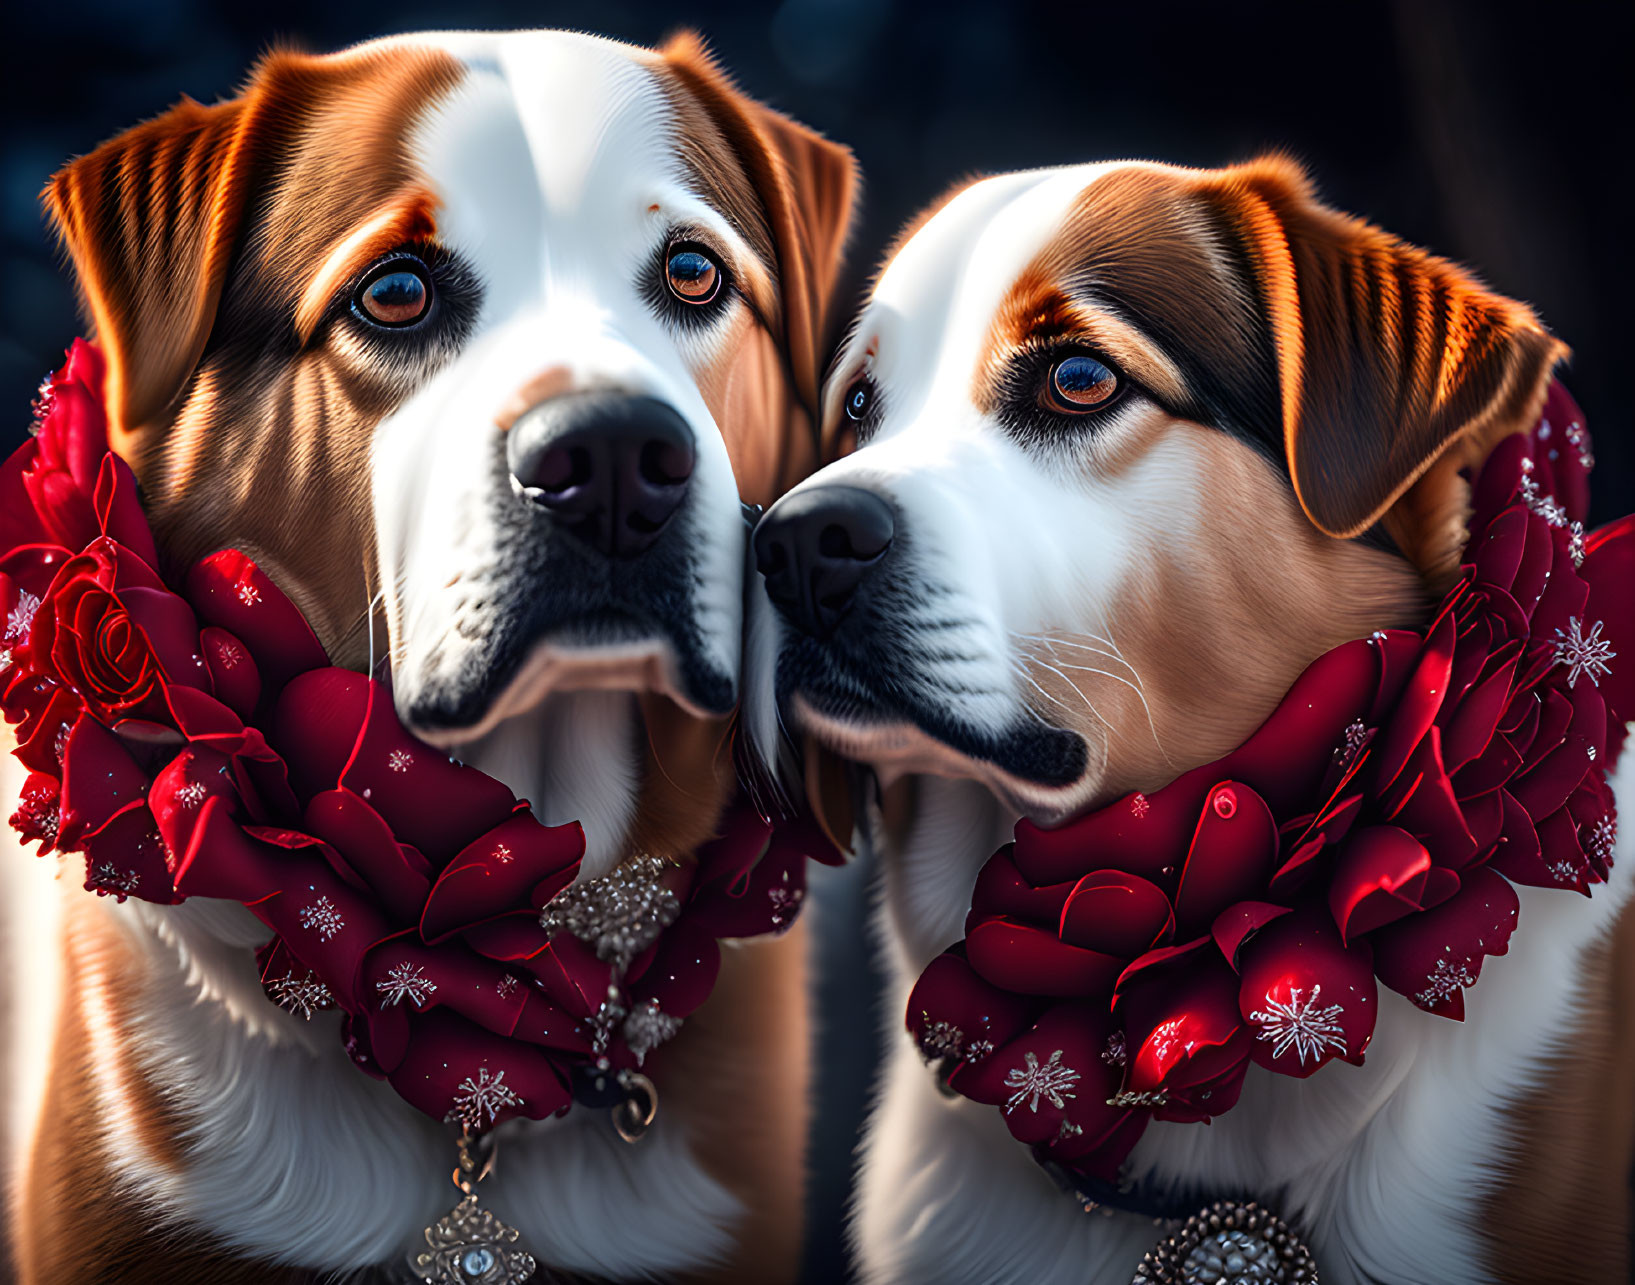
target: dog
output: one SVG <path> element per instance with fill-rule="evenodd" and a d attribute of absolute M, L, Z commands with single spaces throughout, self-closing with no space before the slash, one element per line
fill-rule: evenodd
<path fill-rule="evenodd" d="M 855 188 L 850 152 L 744 96 L 690 33 L 654 51 L 564 32 L 396 36 L 325 57 L 273 51 L 234 98 L 207 106 L 187 100 L 65 166 L 44 195 L 108 362 L 112 444 L 135 472 L 172 570 L 224 545 L 244 549 L 300 605 L 336 663 L 389 676 L 400 717 L 423 738 L 502 780 L 548 824 L 582 820 L 589 840 L 580 878 L 600 876 L 633 851 L 684 856 L 713 833 L 735 781 L 729 723 L 738 700 L 748 533 L 744 504 L 765 504 L 813 465 L 821 351 Z M 398 1264 L 450 1200 L 448 1131 L 354 1071 L 324 1013 L 309 1028 L 262 999 L 251 953 L 266 931 L 239 905 L 114 905 L 8 847 L 4 868 L 10 1254 L 21 1281 L 300 1281 Z M 800 1247 L 806 1026 L 801 934 L 729 950 L 715 998 L 674 1042 L 659 1123 L 632 1149 L 590 1111 L 507 1130 L 485 1199 L 549 1270 L 619 1279 L 703 1273 L 789 1279 Z M 14 799 L 21 780 L 8 754 L 3 786 Z"/>
<path fill-rule="evenodd" d="M 1471 468 L 1504 436 L 1532 426 L 1564 349 L 1524 306 L 1493 293 L 1460 269 L 1323 204 L 1296 162 L 1276 155 L 1212 172 L 1145 163 L 1095 164 L 987 178 L 958 187 L 911 226 L 889 255 L 825 385 L 825 430 L 854 437 L 856 450 L 795 487 L 762 520 L 754 541 L 767 592 L 745 676 L 755 740 L 774 759 L 782 725 L 814 755 L 837 753 L 865 767 L 861 840 L 880 862 L 888 1050 L 863 1147 L 851 1235 L 870 1282 L 1125 1282 L 1163 1232 L 1131 1213 L 1091 1216 L 1051 1181 L 990 1107 L 944 1096 L 900 1025 L 914 978 L 963 933 L 977 874 L 1022 816 L 1049 828 L 1133 790 L 1150 791 L 1242 744 L 1319 654 L 1384 627 L 1421 627 L 1459 565 Z M 1635 1053 L 1623 1010 L 1635 972 L 1624 869 L 1588 900 L 1521 888 L 1524 928 L 1472 991 L 1462 1027 L 1385 992 L 1366 1064 L 1298 1081 L 1251 1067 L 1238 1107 L 1202 1128 L 1155 1122 L 1129 1157 L 1131 1179 L 1265 1201 L 1302 1230 L 1327 1282 L 1609 1281 L 1627 1276 Z M 1626 760 L 1613 784 L 1628 805 L 1635 766 Z M 847 802 L 832 785 L 816 792 L 827 808 Z"/>

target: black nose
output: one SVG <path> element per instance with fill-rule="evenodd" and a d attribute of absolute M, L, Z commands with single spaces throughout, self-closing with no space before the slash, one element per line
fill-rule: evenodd
<path fill-rule="evenodd" d="M 607 556 L 630 559 L 650 547 L 683 502 L 696 459 L 694 440 L 688 425 L 669 404 L 650 397 L 598 392 L 554 396 L 517 418 L 507 434 L 507 462 L 513 478 L 527 498 L 547 511 L 559 525 Z"/>
<path fill-rule="evenodd" d="M 829 636 L 852 606 L 860 585 L 889 549 L 894 536 L 893 509 L 882 497 L 868 490 L 843 485 L 828 485 L 798 491 L 775 504 L 754 530 L 753 543 L 758 568 L 765 578 L 768 596 L 790 622 L 807 634 L 821 638 Z"/>

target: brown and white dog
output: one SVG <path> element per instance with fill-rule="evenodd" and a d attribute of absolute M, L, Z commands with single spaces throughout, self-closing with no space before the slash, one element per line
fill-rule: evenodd
<path fill-rule="evenodd" d="M 1090 1217 L 1059 1191 L 989 1107 L 944 1098 L 900 1027 L 909 986 L 928 962 L 961 936 L 976 874 L 1022 814 L 1049 826 L 1132 789 L 1150 790 L 1242 743 L 1316 655 L 1381 627 L 1418 625 L 1458 562 L 1467 489 L 1458 471 L 1534 420 L 1562 348 L 1525 307 L 1488 291 L 1459 269 L 1321 204 L 1295 164 L 1274 157 L 1214 172 L 1129 162 L 991 177 L 956 191 L 898 242 L 836 363 L 825 398 L 828 427 L 855 431 L 858 449 L 785 495 L 757 528 L 756 553 L 781 618 L 756 627 L 747 687 L 759 742 L 774 743 L 779 702 L 786 726 L 872 768 L 880 785 L 862 828 L 883 869 L 890 1053 L 864 1147 L 853 1234 L 870 1282 L 1124 1282 L 1160 1234 L 1146 1217 Z M 1626 1016 L 1635 943 L 1613 935 L 1632 880 L 1621 866 L 1590 901 L 1522 888 L 1522 929 L 1473 990 L 1463 1026 L 1432 1016 L 1385 990 L 1366 1064 L 1297 1081 L 1252 1068 L 1238 1107 L 1207 1127 L 1158 1123 L 1130 1158 L 1133 1179 L 1267 1201 L 1305 1229 L 1328 1283 L 1626 1279 L 1635 1053 Z M 1614 782 L 1629 808 L 1635 761 Z"/>
<path fill-rule="evenodd" d="M 734 780 L 727 725 L 738 699 L 747 529 L 740 501 L 767 503 L 814 463 L 816 390 L 827 303 L 851 212 L 850 153 L 741 95 L 690 35 L 654 52 L 577 34 L 533 32 L 401 36 L 325 57 L 272 53 L 231 101 L 182 104 L 68 164 L 44 194 L 110 366 L 114 446 L 135 468 L 162 546 L 177 566 L 224 544 L 245 549 L 298 601 L 338 663 L 390 673 L 400 714 L 421 735 L 503 780 L 549 823 L 582 819 L 590 841 L 582 877 L 596 876 L 633 851 L 684 855 L 712 834 Z M 11 1259 L 23 1282 L 299 1280 L 397 1262 L 450 1202 L 448 1131 L 355 1072 L 325 1016 L 306 1026 L 260 996 L 251 951 L 266 931 L 237 905 L 114 905 L 11 847 L 0 861 Z M 618 1279 L 737 1269 L 757 1280 L 789 1278 L 800 1242 L 806 1027 L 801 937 L 728 951 L 717 995 L 671 1046 L 658 1125 L 636 1148 L 619 1142 L 599 1112 L 507 1129 L 487 1199 L 547 1268 Z"/>

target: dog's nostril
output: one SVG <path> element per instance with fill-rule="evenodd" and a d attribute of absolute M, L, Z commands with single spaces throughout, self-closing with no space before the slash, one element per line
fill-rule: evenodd
<path fill-rule="evenodd" d="M 534 475 L 533 485 L 543 491 L 560 492 L 589 482 L 592 472 L 592 465 L 588 451 L 582 448 L 557 447 L 545 453 Z"/>
<path fill-rule="evenodd" d="M 686 482 L 693 472 L 694 460 L 691 444 L 674 441 L 653 440 L 644 444 L 641 452 L 639 469 L 642 479 L 654 485 L 671 486 Z"/>

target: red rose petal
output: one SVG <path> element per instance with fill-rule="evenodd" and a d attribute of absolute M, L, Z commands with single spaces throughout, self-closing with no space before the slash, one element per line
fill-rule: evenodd
<path fill-rule="evenodd" d="M 413 1030 L 403 1061 L 388 1076 L 394 1091 L 434 1119 L 463 1118 L 482 1131 L 515 1116 L 542 1120 L 571 1105 L 572 1097 L 564 1077 L 547 1054 L 531 1045 L 500 1037 L 453 1013 L 440 1009 L 412 1017 Z"/>
<path fill-rule="evenodd" d="M 421 935 L 432 946 L 459 930 L 529 905 L 536 909 L 573 879 L 584 851 L 584 830 L 576 823 L 555 827 L 544 827 L 531 814 L 519 812 L 464 848 L 439 876 L 426 901 L 420 923 Z"/>
<path fill-rule="evenodd" d="M 1004 919 L 993 919 L 974 925 L 965 942 L 970 965 L 989 982 L 1004 989 L 1031 994 L 1059 997 L 1085 996 L 1110 991 L 1125 963 L 1120 958 L 1063 943 L 1054 933 Z"/>
<path fill-rule="evenodd" d="M 1446 695 L 1451 673 L 1456 628 L 1452 616 L 1444 613 L 1426 640 L 1420 659 L 1408 681 L 1397 709 L 1387 725 L 1382 730 L 1374 745 L 1374 765 L 1381 791 L 1391 786 L 1405 766 L 1412 752 L 1431 728 Z"/>
<path fill-rule="evenodd" d="M 1238 781 L 1226 781 L 1214 787 L 1206 798 L 1176 894 L 1177 934 L 1188 938 L 1204 932 L 1224 907 L 1264 890 L 1277 853 L 1277 825 L 1269 808 L 1256 791 Z"/>
<path fill-rule="evenodd" d="M 1297 1077 L 1304 1078 L 1335 1057 L 1360 1065 L 1374 1029 L 1378 1007 L 1372 953 L 1366 940 L 1344 945 L 1326 908 L 1308 907 L 1269 925 L 1244 949 L 1240 963 L 1239 1011 L 1252 1033 L 1250 1055 L 1259 1066 Z M 1409 921 L 1425 918 L 1414 914 Z"/>
<path fill-rule="evenodd" d="M 1516 893 L 1506 879 L 1487 866 L 1464 871 L 1459 893 L 1435 909 L 1411 916 L 1374 934 L 1375 970 L 1380 981 L 1431 1013 L 1463 1020 L 1462 989 L 1477 980 L 1485 956 L 1505 953 L 1520 910 Z"/>
<path fill-rule="evenodd" d="M 418 923 L 431 883 L 397 841 L 390 828 L 362 799 L 348 791 L 336 790 L 319 793 L 306 806 L 303 822 L 313 835 L 325 841 L 361 885 L 373 893 L 400 927 Z"/>
<path fill-rule="evenodd" d="M 974 1064 L 983 1061 L 993 1050 L 1014 1038 L 1027 1025 L 1030 1007 L 1024 999 L 986 983 L 961 955 L 944 953 L 933 960 L 921 974 L 908 998 L 906 1026 L 924 1056 L 930 1059 L 952 1058 Z"/>
<path fill-rule="evenodd" d="M 1242 901 L 1222 911 L 1211 926 L 1211 934 L 1224 957 L 1235 969 L 1239 952 L 1246 941 L 1269 922 L 1290 912 L 1290 907 L 1262 901 Z"/>
<path fill-rule="evenodd" d="M 1068 944 L 1093 950 L 1105 955 L 1133 959 L 1172 933 L 1175 923 L 1167 896 L 1154 884 L 1137 876 L 1112 869 L 1089 874 L 1078 882 L 1064 904 L 1060 919 L 1059 936 Z"/>
<path fill-rule="evenodd" d="M 1360 936 L 1420 908 L 1420 899 L 1432 861 L 1424 846 L 1404 831 L 1393 826 L 1369 826 L 1352 834 L 1340 850 L 1327 901 L 1344 945 L 1352 936 Z"/>
<path fill-rule="evenodd" d="M 1059 923 L 1063 907 L 1077 883 L 1067 881 L 1038 888 L 1027 881 L 1016 866 L 1013 855 L 1014 845 L 1007 844 L 982 866 L 972 895 L 970 915 L 973 920 L 978 918 L 1005 917 L 1045 927 Z"/>
<path fill-rule="evenodd" d="M 246 643 L 265 683 L 276 690 L 298 674 L 329 665 L 327 655 L 301 613 L 252 560 L 237 550 L 229 549 L 212 554 L 195 565 L 187 578 L 186 598 L 203 622 L 222 628 Z"/>
<path fill-rule="evenodd" d="M 117 814 L 133 803 L 145 801 L 149 783 L 146 775 L 115 736 L 101 724 L 89 717 L 77 720 L 64 744 L 59 844 L 65 851 L 78 848 L 82 840 L 103 828 Z"/>

